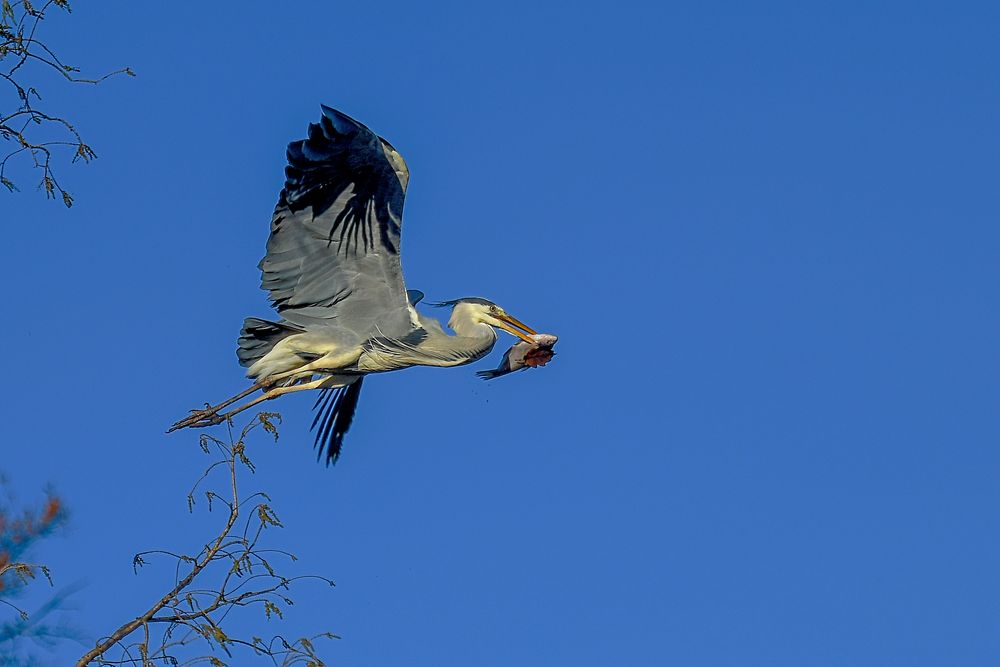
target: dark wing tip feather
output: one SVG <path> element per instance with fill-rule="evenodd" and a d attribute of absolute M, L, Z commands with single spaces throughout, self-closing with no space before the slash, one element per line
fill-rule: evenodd
<path fill-rule="evenodd" d="M 325 105 L 321 105 L 321 111 L 326 122 L 337 134 L 344 135 L 351 135 L 362 129 L 370 131 L 366 126 L 344 113 Z"/>
<path fill-rule="evenodd" d="M 398 254 L 399 221 L 402 217 L 403 183 L 382 147 L 381 140 L 369 128 L 339 111 L 324 106 L 320 124 L 310 123 L 306 139 L 290 142 L 286 152 L 287 162 L 284 187 L 280 194 L 278 207 L 288 207 L 293 213 L 311 207 L 314 218 L 325 213 L 351 187 L 354 194 L 339 204 L 342 208 L 330 224 L 328 243 L 334 242 L 334 229 L 339 229 L 335 238 L 348 251 L 357 244 L 360 231 L 365 252 L 374 248 L 375 231 L 372 227 L 373 217 L 380 231 L 381 245 L 392 254 Z"/>
<path fill-rule="evenodd" d="M 316 413 L 310 429 L 317 429 L 313 447 L 317 450 L 317 461 L 321 460 L 325 456 L 327 466 L 336 463 L 340 456 L 344 438 L 352 423 L 359 399 L 363 378 L 360 378 L 348 386 L 334 389 L 323 389 L 314 406 Z"/>
<path fill-rule="evenodd" d="M 287 148 L 286 155 L 288 163 L 284 193 L 288 204 L 294 204 L 300 200 L 309 199 L 311 194 L 333 176 L 334 180 L 350 174 L 355 156 L 362 155 L 364 161 L 385 162 L 375 134 L 363 124 L 348 116 L 325 105 L 321 105 L 323 114 L 319 123 L 309 123 L 306 139 L 291 142 Z M 386 161 L 384 168 L 389 168 Z"/>

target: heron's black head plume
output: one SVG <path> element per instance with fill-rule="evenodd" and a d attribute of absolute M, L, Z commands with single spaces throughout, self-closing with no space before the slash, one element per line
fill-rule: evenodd
<path fill-rule="evenodd" d="M 484 298 L 476 297 L 466 297 L 453 300 L 429 303 L 429 305 L 436 307 L 452 307 L 462 303 L 466 303 L 490 306 L 496 306 L 497 304 Z"/>

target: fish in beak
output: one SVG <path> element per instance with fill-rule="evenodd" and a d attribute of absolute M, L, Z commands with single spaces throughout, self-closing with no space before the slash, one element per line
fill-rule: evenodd
<path fill-rule="evenodd" d="M 496 369 L 480 371 L 476 374 L 485 380 L 494 379 L 521 370 L 543 366 L 553 359 L 554 353 L 552 348 L 558 339 L 555 335 L 545 334 L 534 334 L 532 345 L 525 342 L 517 342 L 505 353 L 500 364 Z"/>

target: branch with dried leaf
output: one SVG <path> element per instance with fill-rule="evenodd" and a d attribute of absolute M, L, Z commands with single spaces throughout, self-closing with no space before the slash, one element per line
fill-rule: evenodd
<path fill-rule="evenodd" d="M 95 78 L 80 77 L 80 68 L 67 64 L 39 36 L 39 28 L 55 7 L 66 12 L 71 11 L 68 0 L 47 0 L 37 8 L 30 0 L 0 0 L 0 83 L 4 91 L 0 95 L 0 138 L 14 145 L 0 161 L 0 184 L 13 192 L 18 188 L 8 175 L 12 164 L 19 162 L 41 173 L 38 188 L 44 191 L 48 198 L 60 198 L 68 208 L 73 202 L 73 197 L 60 185 L 53 168 L 53 160 L 57 152 L 70 155 L 71 162 L 90 162 L 97 154 L 84 140 L 73 124 L 64 118 L 40 108 L 42 97 L 37 86 L 27 83 L 26 78 L 40 76 L 44 73 L 53 74 L 70 83 L 96 84 L 119 74 L 134 76 L 134 72 L 126 67 Z"/>
<path fill-rule="evenodd" d="M 39 573 L 48 581 L 49 585 L 53 585 L 51 573 L 47 567 L 39 564 L 20 562 L 13 562 L 0 565 L 0 582 L 3 588 L 9 588 L 7 581 L 10 575 L 14 575 L 18 583 L 23 586 L 36 579 Z M 16 612 L 22 621 L 26 621 L 30 618 L 28 613 L 5 597 L 0 597 L 0 603 L 11 608 Z"/>
<path fill-rule="evenodd" d="M 284 607 L 292 604 L 291 589 L 295 584 L 310 580 L 333 586 L 333 581 L 321 576 L 286 576 L 280 573 L 275 564 L 297 560 L 290 552 L 261 546 L 263 536 L 282 526 L 265 493 L 259 492 L 241 498 L 238 481 L 242 474 L 252 474 L 255 469 L 246 452 L 247 437 L 259 428 L 278 438 L 276 427 L 281 418 L 273 413 L 260 413 L 235 436 L 230 424 L 228 443 L 204 434 L 199 441 L 205 454 L 215 453 L 219 458 L 209 465 L 188 495 L 189 510 L 193 511 L 198 497 L 204 497 L 209 511 L 218 504 L 225 508 L 226 521 L 218 534 L 195 555 L 158 550 L 137 553 L 133 561 L 136 572 L 154 558 L 165 558 L 175 562 L 175 576 L 169 590 L 140 615 L 124 624 L 100 641 L 77 662 L 77 667 L 123 665 L 150 667 L 158 665 L 203 664 L 222 666 L 242 652 L 239 664 L 246 664 L 249 655 L 270 659 L 273 665 L 322 667 L 325 663 L 317 656 L 314 641 L 319 638 L 337 638 L 329 633 L 289 640 L 278 634 L 269 640 L 230 633 L 236 612 L 255 609 L 268 621 L 281 619 Z M 202 490 L 208 479 L 225 474 L 228 491 Z"/>

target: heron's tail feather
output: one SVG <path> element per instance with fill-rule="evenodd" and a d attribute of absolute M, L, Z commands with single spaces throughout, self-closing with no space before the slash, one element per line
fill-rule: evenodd
<path fill-rule="evenodd" d="M 302 332 L 302 328 L 286 323 L 280 323 L 252 317 L 245 318 L 238 342 L 237 354 L 240 364 L 245 367 L 249 367 L 266 355 L 281 340 L 291 335 Z"/>
<path fill-rule="evenodd" d="M 317 450 L 317 460 L 323 459 L 324 451 L 327 465 L 336 463 L 340 455 L 344 436 L 350 428 L 357 406 L 364 377 L 359 377 L 356 381 L 344 387 L 323 389 L 314 406 L 316 414 L 310 429 L 317 429 L 314 446 Z"/>

